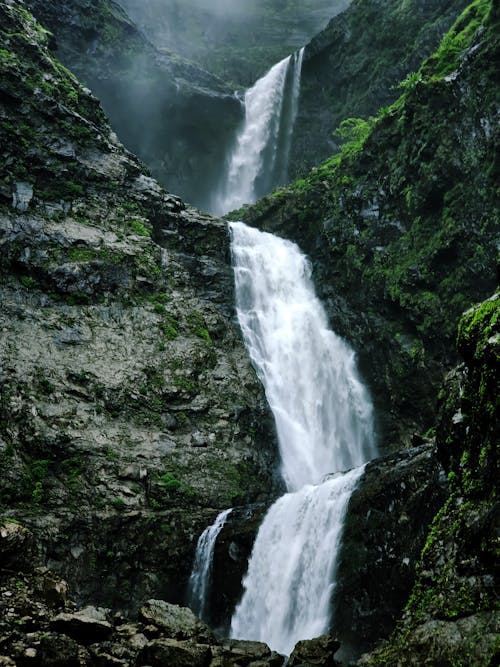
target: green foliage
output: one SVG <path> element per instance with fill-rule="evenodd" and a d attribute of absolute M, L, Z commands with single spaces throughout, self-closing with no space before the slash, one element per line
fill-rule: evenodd
<path fill-rule="evenodd" d="M 431 57 L 423 67 L 423 71 L 434 77 L 442 78 L 452 73 L 458 66 L 463 53 L 470 47 L 479 30 L 486 23 L 492 4 L 491 0 L 475 0 L 465 9 L 452 28 L 444 37 L 435 55 Z"/>
<path fill-rule="evenodd" d="M 128 225 L 132 231 L 136 234 L 140 236 L 149 237 L 151 236 L 151 230 L 147 229 L 141 220 L 137 219 L 132 219 L 128 221 Z"/>
<path fill-rule="evenodd" d="M 159 485 L 163 492 L 169 496 L 172 495 L 176 495 L 180 494 L 186 498 L 193 499 L 196 495 L 196 491 L 190 486 L 177 478 L 176 474 L 170 470 L 166 470 L 163 472 L 158 472 L 157 478 Z"/>
<path fill-rule="evenodd" d="M 119 497 L 112 500 L 112 503 L 111 503 L 115 510 L 120 511 L 120 512 L 125 510 L 126 506 L 126 501 L 122 498 Z"/>
<path fill-rule="evenodd" d="M 187 316 L 187 321 L 191 332 L 204 340 L 209 343 L 212 343 L 211 338 L 206 325 L 203 315 L 196 311 L 194 311 Z"/>
<path fill-rule="evenodd" d="M 359 118 L 348 118 L 343 120 L 333 134 L 334 138 L 338 139 L 342 146 L 342 151 L 343 157 L 355 154 L 363 145 L 371 130 L 375 122 L 375 118 L 371 117 L 367 119 Z"/>
<path fill-rule="evenodd" d="M 20 281 L 24 287 L 28 289 L 32 289 L 38 287 L 38 283 L 34 278 L 27 276 L 21 276 Z"/>
<path fill-rule="evenodd" d="M 178 330 L 179 324 L 177 320 L 173 316 L 166 314 L 163 321 L 160 324 L 160 328 L 163 334 L 167 340 L 171 341 L 177 338 L 178 334 Z"/>
<path fill-rule="evenodd" d="M 48 460 L 42 459 L 32 461 L 25 467 L 25 483 L 31 490 L 30 494 L 32 503 L 35 507 L 39 507 L 45 498 L 45 483 L 50 461 Z"/>

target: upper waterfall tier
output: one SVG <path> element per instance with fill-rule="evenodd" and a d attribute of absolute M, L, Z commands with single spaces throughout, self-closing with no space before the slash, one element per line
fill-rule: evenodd
<path fill-rule="evenodd" d="M 245 120 L 236 138 L 219 190 L 214 197 L 213 209 L 215 213 L 222 215 L 247 203 L 253 203 L 279 183 L 283 184 L 287 177 L 288 163 L 295 121 L 297 117 L 300 88 L 300 79 L 304 48 L 296 53 L 287 57 L 275 65 L 245 93 L 244 99 L 245 111 Z"/>

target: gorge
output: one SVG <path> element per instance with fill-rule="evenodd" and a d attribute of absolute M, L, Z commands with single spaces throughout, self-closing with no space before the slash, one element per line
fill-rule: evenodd
<path fill-rule="evenodd" d="M 303 50 L 260 66 L 260 80 L 235 97 L 234 87 L 152 45 L 119 6 L 107 0 L 0 0 L 0 248 L 0 663 L 6 667 L 281 666 L 286 652 L 290 665 L 443 665 L 491 667 L 498 659 L 497 563 L 498 317 L 498 5 L 487 0 L 411 2 L 356 0 Z M 196 210 L 162 188 L 120 140 L 139 151 L 165 183 L 184 184 L 205 202 L 234 193 L 220 188 L 222 173 L 213 166 L 238 155 L 233 137 L 249 136 L 241 98 L 261 89 L 273 101 L 267 117 L 259 110 L 264 150 L 254 136 L 240 156 L 253 167 L 239 197 L 219 210 L 245 205 L 222 220 Z M 336 77 L 374 56 L 371 84 L 351 76 L 348 94 Z M 391 26 L 394 50 L 364 42 Z M 329 149 L 337 152 L 310 171 L 297 163 Z M 285 164 L 297 180 L 257 199 L 274 185 L 285 182 Z M 290 8 L 298 3 L 271 0 L 254 5 Z M 274 184 L 259 189 L 274 160 Z M 195 551 L 200 555 L 197 580 L 191 576 Z M 352 55 L 350 38 L 359 42 L 359 58 Z M 281 106 L 281 131 L 271 131 Z M 102 95 L 111 125 L 94 94 Z M 93 89 L 83 86 L 59 58 Z M 185 607 L 189 597 L 200 619 Z M 340 104 L 330 105 L 333 85 Z M 375 112 L 379 99 L 390 105 Z"/>

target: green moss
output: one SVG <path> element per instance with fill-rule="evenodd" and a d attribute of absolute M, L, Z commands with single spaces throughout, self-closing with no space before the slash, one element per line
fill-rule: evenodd
<path fill-rule="evenodd" d="M 38 282 L 33 278 L 29 276 L 21 276 L 20 281 L 24 287 L 28 289 L 32 289 L 38 287 Z"/>
<path fill-rule="evenodd" d="M 140 236 L 149 237 L 151 236 L 151 230 L 147 229 L 142 221 L 138 219 L 133 219 L 128 221 L 128 225 L 131 230 L 136 234 Z"/>
<path fill-rule="evenodd" d="M 427 62 L 422 69 L 422 73 L 428 76 L 442 78 L 450 74 L 459 66 L 462 55 L 472 44 L 479 30 L 487 21 L 488 15 L 491 10 L 491 0 L 475 0 L 460 16 L 452 28 L 444 37 L 436 53 Z"/>

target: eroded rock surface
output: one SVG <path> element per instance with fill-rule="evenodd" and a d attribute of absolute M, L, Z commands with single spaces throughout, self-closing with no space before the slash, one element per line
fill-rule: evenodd
<path fill-rule="evenodd" d="M 198 535 L 222 508 L 266 498 L 273 487 L 275 449 L 273 429 L 261 387 L 248 360 L 233 315 L 232 279 L 226 223 L 198 213 L 161 189 L 146 173 L 144 167 L 117 142 L 96 99 L 48 52 L 48 34 L 18 2 L 0 2 L 2 90 L 0 134 L 3 164 L 0 192 L 0 230 L 2 290 L 0 317 L 1 392 L 0 463 L 2 512 L 21 519 L 37 536 L 35 557 L 71 579 L 76 596 L 96 604 L 130 606 L 151 595 L 182 600 Z"/>

